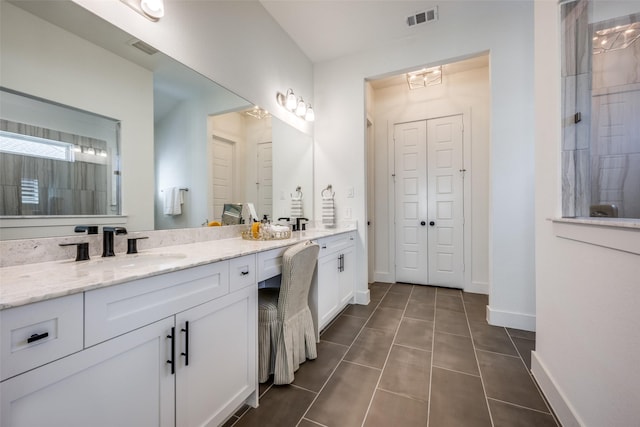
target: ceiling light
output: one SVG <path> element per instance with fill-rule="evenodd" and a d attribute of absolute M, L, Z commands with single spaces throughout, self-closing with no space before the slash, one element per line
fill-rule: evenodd
<path fill-rule="evenodd" d="M 442 83 L 442 69 L 441 65 L 436 67 L 426 68 L 416 71 L 407 73 L 406 77 L 408 85 L 411 90 L 425 87 Z"/>
<path fill-rule="evenodd" d="M 255 118 L 259 120 L 261 120 L 271 116 L 269 112 L 263 109 L 258 106 L 256 106 L 252 109 L 243 112 L 247 115 Z"/>

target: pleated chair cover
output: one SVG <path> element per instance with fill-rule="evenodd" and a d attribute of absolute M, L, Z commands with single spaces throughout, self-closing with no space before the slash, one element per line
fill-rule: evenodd
<path fill-rule="evenodd" d="M 305 360 L 317 358 L 316 340 L 312 316 L 308 304 L 308 295 L 316 266 L 319 249 L 318 243 L 304 242 L 288 248 L 283 255 L 282 278 L 280 289 L 261 289 L 259 295 L 259 383 L 267 381 L 270 374 L 274 373 L 274 384 L 290 384 L 294 379 L 294 373 Z"/>

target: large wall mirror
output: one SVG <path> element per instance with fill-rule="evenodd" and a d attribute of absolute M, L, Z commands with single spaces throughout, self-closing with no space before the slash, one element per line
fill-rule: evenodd
<path fill-rule="evenodd" d="M 259 217 L 266 215 L 273 219 L 289 216 L 292 195 L 299 185 L 304 193 L 304 213 L 310 220 L 313 209 L 313 146 L 311 137 L 256 108 L 253 104 L 125 33 L 73 3 L 44 1 L 10 2 L 3 1 L 0 69 L 0 87 L 113 120 L 119 124 L 121 199 L 121 216 L 114 209 L 92 215 L 82 212 L 42 215 L 38 218 L 26 217 L 24 213 L 1 217 L 0 239 L 43 237 L 71 234 L 76 223 L 123 224 L 131 231 L 194 227 L 199 227 L 220 219 L 224 204 L 252 202 Z M 167 194 L 177 192 L 178 196 L 172 200 Z"/>

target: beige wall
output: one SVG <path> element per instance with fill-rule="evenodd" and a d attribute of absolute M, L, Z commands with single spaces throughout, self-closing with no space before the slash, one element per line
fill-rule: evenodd
<path fill-rule="evenodd" d="M 470 240 L 464 243 L 472 248 L 464 264 L 472 270 L 464 289 L 485 293 L 489 292 L 488 228 L 489 222 L 489 123 L 490 101 L 489 67 L 485 67 L 443 76 L 443 84 L 410 91 L 406 83 L 376 90 L 373 94 L 372 116 L 375 128 L 375 150 L 376 154 L 375 175 L 376 224 L 375 229 L 376 252 L 375 256 L 374 277 L 376 281 L 394 281 L 393 252 L 395 245 L 392 218 L 393 207 L 391 174 L 393 143 L 389 136 L 395 123 L 439 117 L 454 114 L 463 114 L 465 123 L 465 138 L 471 151 L 467 157 L 470 163 L 465 165 L 468 170 L 466 177 L 471 188 L 470 206 L 465 206 L 465 211 L 470 213 L 470 221 L 465 227 L 471 229 Z"/>

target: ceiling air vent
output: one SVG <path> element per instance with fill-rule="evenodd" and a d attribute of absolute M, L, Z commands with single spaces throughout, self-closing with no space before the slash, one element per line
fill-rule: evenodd
<path fill-rule="evenodd" d="M 406 18 L 406 22 L 409 27 L 414 27 L 412 26 L 423 24 L 434 21 L 438 20 L 438 14 L 437 7 L 427 10 L 423 11 L 410 15 Z"/>
<path fill-rule="evenodd" d="M 136 48 L 149 55 L 153 55 L 159 51 L 150 45 L 140 40 L 134 39 L 129 42 L 130 45 Z"/>

